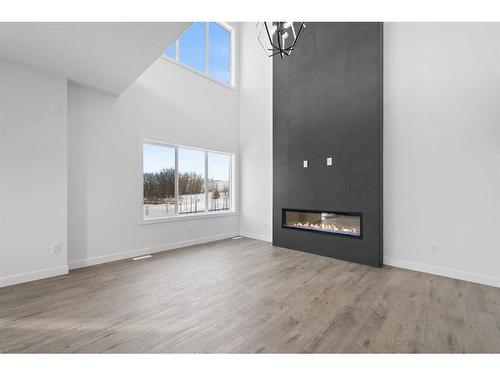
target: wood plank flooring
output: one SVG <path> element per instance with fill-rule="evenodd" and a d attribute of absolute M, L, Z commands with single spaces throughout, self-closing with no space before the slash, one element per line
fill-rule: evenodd
<path fill-rule="evenodd" d="M 163 352 L 254 353 L 258 352 L 295 353 L 367 352 L 424 353 L 500 352 L 500 289 L 436 276 L 389 267 L 379 269 L 271 246 L 267 243 L 244 238 L 239 240 L 227 240 L 156 254 L 151 258 L 138 261 L 125 260 L 73 271 L 68 275 L 0 289 L 0 352 L 156 353 Z"/>

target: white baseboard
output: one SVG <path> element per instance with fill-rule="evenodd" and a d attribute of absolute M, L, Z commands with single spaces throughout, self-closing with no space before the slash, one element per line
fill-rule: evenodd
<path fill-rule="evenodd" d="M 242 232 L 238 235 L 249 238 L 263 241 L 268 242 L 272 242 L 272 237 L 268 236 L 261 235 L 248 233 Z"/>
<path fill-rule="evenodd" d="M 47 278 L 52 277 L 63 275 L 68 273 L 68 266 L 62 266 L 46 269 L 25 273 L 17 274 L 10 276 L 0 278 L 0 287 L 4 287 L 17 284 L 38 280 Z"/>
<path fill-rule="evenodd" d="M 411 270 L 421 272 L 457 279 L 496 287 L 500 287 L 500 278 L 492 276 L 474 273 L 448 268 L 436 266 L 420 263 L 385 257 L 384 258 L 384 264 L 387 265 Z"/>
<path fill-rule="evenodd" d="M 69 268 L 70 270 L 89 266 L 96 265 L 129 258 L 176 249 L 196 245 L 215 241 L 230 238 L 239 235 L 239 233 L 229 233 L 220 235 L 206 237 L 190 240 L 175 242 L 159 246 L 128 251 L 116 253 L 113 254 L 79 260 L 69 262 Z"/>

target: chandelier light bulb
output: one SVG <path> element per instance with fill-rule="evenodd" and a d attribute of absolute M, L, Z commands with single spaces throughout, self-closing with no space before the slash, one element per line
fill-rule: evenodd
<path fill-rule="evenodd" d="M 296 47 L 296 44 L 302 32 L 305 28 L 305 22 L 290 22 L 260 22 L 255 25 L 258 31 L 258 40 L 264 50 L 269 57 L 279 55 L 282 59 L 286 56 L 290 56 L 294 51 Z"/>

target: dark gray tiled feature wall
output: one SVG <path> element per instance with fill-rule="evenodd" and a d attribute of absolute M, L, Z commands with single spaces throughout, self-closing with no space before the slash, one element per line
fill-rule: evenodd
<path fill-rule="evenodd" d="M 283 60 L 275 56 L 273 63 L 273 174 L 273 243 L 279 246 L 375 266 L 382 266 L 382 116 L 383 102 L 382 89 L 383 23 L 309 23 L 297 44 L 295 53 Z M 363 239 L 282 228 L 282 208 L 288 208 L 363 213 Z M 333 156 L 333 167 L 328 167 L 325 161 L 328 156 Z M 302 160 L 309 160 L 310 168 L 303 168 Z"/>

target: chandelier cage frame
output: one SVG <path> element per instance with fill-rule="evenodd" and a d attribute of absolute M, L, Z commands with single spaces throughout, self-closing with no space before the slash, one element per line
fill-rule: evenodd
<path fill-rule="evenodd" d="M 276 55 L 280 55 L 281 59 L 291 54 L 294 50 L 301 34 L 306 25 L 304 22 L 299 22 L 300 24 L 297 32 L 294 23 L 296 22 L 257 22 L 257 29 L 261 24 L 258 37 L 259 42 L 266 53 L 269 57 L 273 57 Z M 289 37 L 287 29 L 290 29 L 293 36 L 293 42 L 288 46 L 286 46 L 286 40 Z M 262 40 L 265 36 L 270 46 L 265 46 Z M 262 34 L 265 29 L 265 34 L 263 38 Z"/>

